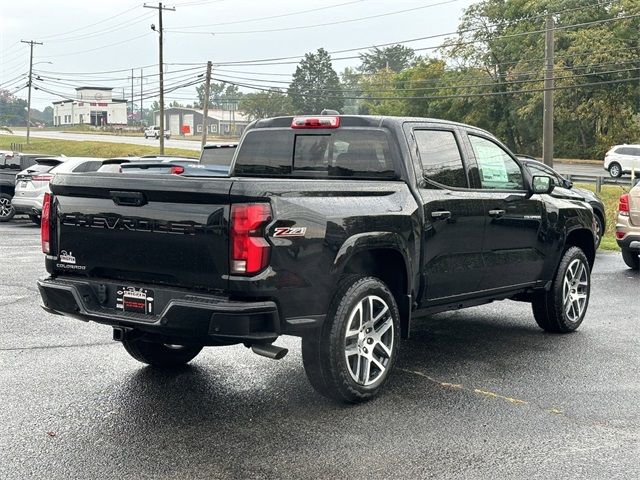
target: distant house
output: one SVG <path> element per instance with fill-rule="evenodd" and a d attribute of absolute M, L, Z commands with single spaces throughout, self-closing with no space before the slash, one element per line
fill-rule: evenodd
<path fill-rule="evenodd" d="M 170 107 L 165 109 L 165 129 L 169 129 L 172 135 L 201 135 L 202 133 L 204 115 L 202 110 L 198 109 L 179 107 Z M 209 109 L 207 118 L 208 134 L 224 136 L 240 136 L 246 127 L 250 122 L 243 113 L 236 111 L 221 110 Z M 154 121 L 155 125 L 159 125 L 160 116 L 158 111 L 154 111 Z"/>
<path fill-rule="evenodd" d="M 75 125 L 80 125 L 84 124 L 97 126 L 114 125 L 127 125 L 127 99 L 113 99 L 112 88 L 108 87 L 77 87 L 75 98 L 53 102 L 54 108 L 54 126 Z"/>

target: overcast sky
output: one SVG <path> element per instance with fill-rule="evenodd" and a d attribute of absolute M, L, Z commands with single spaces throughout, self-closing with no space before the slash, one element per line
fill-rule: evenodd
<path fill-rule="evenodd" d="M 214 67 L 214 77 L 261 86 L 286 86 L 300 58 L 267 61 L 268 65 L 249 64 L 229 65 L 234 62 L 299 56 L 322 47 L 332 52 L 403 41 L 456 31 L 461 14 L 475 0 L 317 0 L 313 1 L 203 0 L 180 0 L 167 4 L 177 10 L 164 12 L 166 77 L 167 88 L 198 80 L 207 60 L 221 65 Z M 128 0 L 111 0 L 104 2 L 81 0 L 2 1 L 0 20 L 0 86 L 23 98 L 27 96 L 26 82 L 29 60 L 29 47 L 19 40 L 35 40 L 45 43 L 34 47 L 34 71 L 41 75 L 34 83 L 42 88 L 33 92 L 33 107 L 41 109 L 66 95 L 74 96 L 74 86 L 113 86 L 117 96 L 131 97 L 130 69 L 134 68 L 134 99 L 138 104 L 140 97 L 140 69 L 144 66 L 143 98 L 157 90 L 158 36 L 149 26 L 158 23 L 158 10 L 143 8 L 143 2 Z M 168 100 L 176 99 L 183 103 L 193 102 L 196 87 L 190 86 L 165 94 Z M 410 47 L 419 49 L 440 45 L 444 38 L 438 37 L 407 43 Z M 333 60 L 336 71 L 360 64 L 357 59 Z M 357 56 L 358 51 L 332 54 L 333 58 Z M 431 49 L 417 53 L 433 54 Z M 154 99 L 144 98 L 148 106 Z"/>

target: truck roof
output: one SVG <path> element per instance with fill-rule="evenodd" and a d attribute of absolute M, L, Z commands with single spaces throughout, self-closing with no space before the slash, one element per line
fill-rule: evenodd
<path fill-rule="evenodd" d="M 362 127 L 377 128 L 387 126 L 401 127 L 403 123 L 412 122 L 426 122 L 461 127 L 482 132 L 493 137 L 494 135 L 480 128 L 465 124 L 442 119 L 418 117 L 383 116 L 365 115 L 338 115 L 340 118 L 340 125 L 350 127 Z M 276 128 L 289 127 L 292 121 L 296 116 L 283 116 L 257 120 L 247 128 Z M 309 117 L 319 117 L 322 115 L 299 115 Z M 335 117 L 332 115 L 325 115 L 325 117 Z"/>

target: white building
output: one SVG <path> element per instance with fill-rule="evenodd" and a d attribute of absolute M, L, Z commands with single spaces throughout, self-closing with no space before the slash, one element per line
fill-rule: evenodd
<path fill-rule="evenodd" d="M 73 125 L 80 125 L 84 124 L 97 126 L 112 125 L 127 125 L 127 99 L 113 99 L 112 88 L 108 87 L 77 87 L 75 99 L 71 99 L 54 102 L 54 126 Z"/>

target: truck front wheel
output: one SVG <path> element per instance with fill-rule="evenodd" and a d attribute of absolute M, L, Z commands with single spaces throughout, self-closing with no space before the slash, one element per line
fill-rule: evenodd
<path fill-rule="evenodd" d="M 582 322 L 587 310 L 590 294 L 590 267 L 586 257 L 581 249 L 577 247 L 570 247 L 564 252 L 551 287 L 549 291 L 543 291 L 534 294 L 532 305 L 535 319 L 539 326 L 546 331 L 554 333 L 567 333 L 576 330 Z"/>
<path fill-rule="evenodd" d="M 203 347 L 186 346 L 180 345 L 169 345 L 158 343 L 147 342 L 140 339 L 130 339 L 126 338 L 121 341 L 125 349 L 131 356 L 140 362 L 159 367 L 174 367 L 181 366 L 187 363 L 197 356 Z"/>
<path fill-rule="evenodd" d="M 388 379 L 398 354 L 400 329 L 399 314 L 395 299 L 384 283 L 377 278 L 358 275 L 350 275 L 342 279 L 331 302 L 323 328 L 316 334 L 303 337 L 302 344 L 302 354 L 304 367 L 311 384 L 319 393 L 334 400 L 351 403 L 366 401 L 377 395 Z"/>

